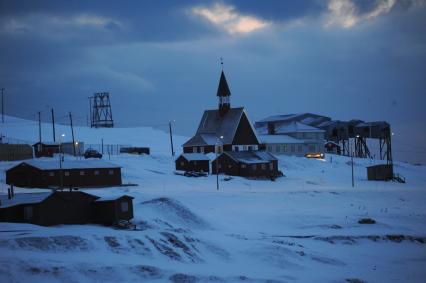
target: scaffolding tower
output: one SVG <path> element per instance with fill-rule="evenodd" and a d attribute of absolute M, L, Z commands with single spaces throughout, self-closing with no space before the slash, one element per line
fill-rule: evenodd
<path fill-rule="evenodd" d="M 114 125 L 112 114 L 111 105 L 108 92 L 99 92 L 95 93 L 93 97 L 89 97 L 91 113 L 90 112 L 91 120 L 91 127 L 98 128 L 112 128 Z"/>

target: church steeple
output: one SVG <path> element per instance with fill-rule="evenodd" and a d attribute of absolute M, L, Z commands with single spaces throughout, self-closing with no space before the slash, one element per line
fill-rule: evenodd
<path fill-rule="evenodd" d="M 219 100 L 219 112 L 222 117 L 230 108 L 230 97 L 231 93 L 228 86 L 223 70 L 222 70 L 221 74 L 218 88 L 217 92 L 217 96 Z"/>

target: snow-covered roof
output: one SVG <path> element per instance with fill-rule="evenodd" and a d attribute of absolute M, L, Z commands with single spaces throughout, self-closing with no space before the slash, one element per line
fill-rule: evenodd
<path fill-rule="evenodd" d="M 268 152 L 262 151 L 242 151 L 234 152 L 236 151 L 232 151 L 228 152 L 224 152 L 223 154 L 226 154 L 236 161 L 238 162 L 254 164 L 259 163 L 264 163 L 277 160 L 273 155 Z"/>
<path fill-rule="evenodd" d="M 59 146 L 60 143 L 58 142 L 43 142 L 42 140 L 41 144 L 43 145 L 52 146 Z M 32 144 L 35 145 L 40 144 L 40 142 L 36 142 L 38 143 Z"/>
<path fill-rule="evenodd" d="M 62 163 L 62 169 L 81 169 L 102 168 L 119 168 L 120 166 L 112 163 L 101 160 L 96 159 L 91 159 L 89 160 L 64 160 Z M 59 170 L 60 168 L 59 160 L 57 159 L 48 160 L 44 159 L 30 159 L 32 160 L 27 160 L 16 165 L 8 169 L 8 170 L 24 163 L 25 164 L 35 167 L 42 170 Z"/>
<path fill-rule="evenodd" d="M 200 153 L 184 153 L 180 156 L 183 156 L 186 160 L 191 161 L 202 161 L 204 160 L 209 161 L 210 159 L 207 155 Z"/>
<path fill-rule="evenodd" d="M 133 199 L 133 197 L 131 196 L 125 195 L 121 195 L 119 196 L 105 196 L 101 197 L 96 200 L 95 201 L 95 202 L 110 201 L 114 201 L 119 199 L 123 197 L 127 197 Z"/>
<path fill-rule="evenodd" d="M 220 115 L 219 110 L 207 110 L 205 111 L 201 120 L 195 136 L 188 140 L 183 146 L 192 146 L 215 145 L 220 141 L 224 144 L 232 144 L 235 135 L 242 116 L 246 113 L 243 107 L 238 108 L 230 108 L 224 115 Z M 257 135 L 253 127 L 252 127 L 254 135 Z M 223 139 L 218 139 L 223 135 Z"/>
<path fill-rule="evenodd" d="M 278 134 L 280 135 L 259 135 L 260 142 L 266 144 L 298 144 L 305 143 L 305 141 L 303 140 L 294 138 L 290 136 L 286 135 Z"/>
<path fill-rule="evenodd" d="M 324 132 L 324 130 L 314 127 L 298 122 L 292 121 L 294 122 L 284 123 L 280 123 L 276 124 L 275 129 L 275 133 L 280 134 L 292 133 L 303 132 Z"/>
<path fill-rule="evenodd" d="M 51 195 L 54 192 L 39 192 L 37 193 L 23 193 L 15 194 L 12 199 L 8 199 L 8 195 L 0 195 L 0 208 L 4 208 L 22 204 L 27 204 L 38 203 L 42 201 Z"/>

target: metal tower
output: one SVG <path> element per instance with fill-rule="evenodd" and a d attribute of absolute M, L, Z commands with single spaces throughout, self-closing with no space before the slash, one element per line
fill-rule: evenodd
<path fill-rule="evenodd" d="M 93 97 L 90 97 L 90 102 L 92 106 L 91 121 L 91 127 L 99 128 L 102 127 L 110 128 L 114 126 L 112 115 L 111 106 L 108 92 L 98 92 L 100 93 L 95 93 Z"/>

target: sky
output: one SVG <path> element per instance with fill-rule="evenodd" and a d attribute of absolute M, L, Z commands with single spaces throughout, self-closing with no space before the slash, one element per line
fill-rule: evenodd
<path fill-rule="evenodd" d="M 76 124 L 86 124 L 89 111 L 88 97 L 97 92 L 109 91 L 115 125 L 120 127 L 145 126 L 167 129 L 167 123 L 172 120 L 175 132 L 189 136 L 194 133 L 204 110 L 218 107 L 216 93 L 221 69 L 220 58 L 231 90 L 231 106 L 245 106 L 252 123 L 269 115 L 309 112 L 325 115 L 339 120 L 360 119 L 366 121 L 387 121 L 392 125 L 394 155 L 397 160 L 426 163 L 426 0 L 317 0 L 295 1 L 285 0 L 171 1 L 0 1 L 0 88 L 4 88 L 5 114 L 36 120 L 37 111 L 42 111 L 42 120 L 49 121 L 50 108 L 54 108 L 58 123 L 68 123 L 67 114 L 72 111 Z"/>

